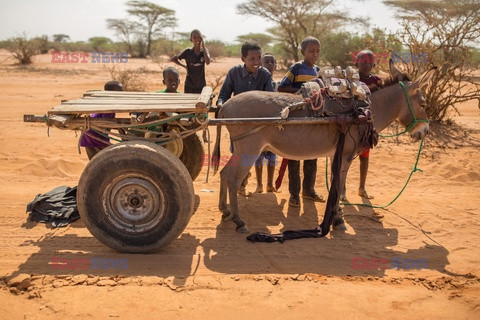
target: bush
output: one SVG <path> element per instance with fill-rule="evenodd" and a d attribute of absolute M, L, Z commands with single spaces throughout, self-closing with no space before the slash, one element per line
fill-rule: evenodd
<path fill-rule="evenodd" d="M 448 120 L 452 110 L 459 114 L 456 104 L 471 100 L 476 100 L 480 103 L 480 81 L 476 70 L 472 70 L 472 62 L 474 66 L 476 53 L 469 45 L 479 42 L 480 34 L 480 2 L 471 0 L 402 1 L 397 0 L 388 0 L 386 4 L 396 8 L 400 14 L 402 28 L 397 35 L 403 45 L 413 54 L 423 54 L 428 56 L 427 61 L 414 61 L 403 65 L 412 79 L 434 66 L 438 67 L 425 91 L 425 99 L 427 103 L 425 110 L 429 119 L 438 122 Z"/>
<path fill-rule="evenodd" d="M 224 43 L 218 40 L 210 40 L 212 41 L 207 41 L 205 44 L 209 51 L 212 62 L 213 61 L 218 57 L 225 56 L 225 52 L 226 52 Z"/>
<path fill-rule="evenodd" d="M 24 35 L 19 37 L 8 40 L 6 48 L 13 56 L 18 62 L 20 64 L 25 65 L 32 64 L 34 56 L 40 53 L 38 42 L 33 39 L 29 39 Z"/>
<path fill-rule="evenodd" d="M 223 55 L 229 57 L 241 57 L 241 45 L 226 45 L 223 50 Z"/>
<path fill-rule="evenodd" d="M 120 82 L 123 86 L 125 91 L 134 91 L 141 92 L 146 91 L 147 85 L 144 75 L 140 73 L 133 70 L 123 70 L 118 68 L 120 64 L 113 64 L 110 66 L 106 66 L 111 76 L 112 80 L 116 80 Z"/>
<path fill-rule="evenodd" d="M 180 43 L 179 42 L 168 39 L 159 39 L 155 41 L 154 41 L 152 45 L 151 52 L 151 56 L 153 59 L 157 59 L 159 57 L 163 55 L 168 55 L 166 56 L 172 57 L 176 54 L 181 52 L 185 47 Z"/>
<path fill-rule="evenodd" d="M 398 51 L 401 49 L 401 45 L 394 35 L 385 33 L 383 30 L 377 28 L 372 30 L 372 32 L 361 35 L 352 35 L 347 32 L 331 33 L 324 35 L 321 39 L 322 46 L 321 59 L 324 60 L 333 66 L 337 66 L 338 65 L 344 68 L 350 65 L 354 65 L 354 57 L 352 54 L 359 51 L 368 49 L 377 54 L 377 53 L 382 55 L 377 62 L 377 67 L 376 71 L 381 70 L 388 71 L 388 58 L 384 54 L 389 56 L 389 51 Z"/>

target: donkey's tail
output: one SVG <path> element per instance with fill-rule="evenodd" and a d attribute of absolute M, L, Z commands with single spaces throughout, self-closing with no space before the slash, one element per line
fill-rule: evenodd
<path fill-rule="evenodd" d="M 217 125 L 216 141 L 215 142 L 214 148 L 211 159 L 211 164 L 213 168 L 213 174 L 215 175 L 218 170 L 219 166 L 220 158 L 220 149 L 221 137 L 221 133 L 222 125 Z"/>

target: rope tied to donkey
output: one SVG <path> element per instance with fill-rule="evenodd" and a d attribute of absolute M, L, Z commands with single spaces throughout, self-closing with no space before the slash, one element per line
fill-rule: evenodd
<path fill-rule="evenodd" d="M 310 105 L 313 111 L 317 111 L 323 108 L 324 104 L 324 100 L 323 95 L 326 91 L 325 92 L 325 88 L 324 88 L 320 90 L 314 90 L 314 91 L 310 93 L 310 96 L 304 99 L 305 103 Z"/>
<path fill-rule="evenodd" d="M 342 120 L 339 120 L 339 136 L 333 162 L 332 169 L 333 178 L 332 183 L 332 187 L 329 193 L 322 223 L 314 229 L 304 230 L 288 230 L 278 234 L 273 234 L 257 232 L 247 236 L 247 240 L 254 242 L 265 242 L 269 243 L 274 242 L 278 242 L 282 243 L 286 240 L 290 240 L 304 238 L 318 238 L 326 236 L 329 232 L 334 218 L 336 205 L 338 204 L 341 191 L 340 188 L 340 175 L 343 152 L 346 133 L 345 132 L 345 127 L 342 123 Z"/>
<path fill-rule="evenodd" d="M 358 203 L 340 202 L 340 204 L 347 205 L 354 205 L 374 208 L 378 208 L 383 209 L 388 207 L 396 201 L 400 196 L 406 188 L 413 174 L 418 171 L 423 172 L 419 167 L 418 169 L 418 164 L 423 146 L 424 136 L 420 142 L 418 151 L 414 166 L 409 175 L 404 185 L 396 197 L 387 204 L 382 206 L 383 205 L 374 205 L 363 203 Z M 407 125 L 404 131 L 400 133 L 391 135 L 377 135 L 377 142 L 379 136 L 383 138 L 394 137 L 402 135 L 406 133 L 414 128 L 418 122 L 424 122 L 429 123 L 429 119 L 417 119 L 417 118 L 413 109 L 408 92 L 404 83 L 400 81 L 399 83 L 403 90 L 406 98 L 407 103 L 413 119 L 411 123 Z M 326 158 L 326 168 L 325 172 L 326 186 L 327 190 L 329 190 L 328 181 L 328 158 Z"/>

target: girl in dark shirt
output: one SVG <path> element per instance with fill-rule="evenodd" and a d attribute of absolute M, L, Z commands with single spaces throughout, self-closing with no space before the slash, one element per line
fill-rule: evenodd
<path fill-rule="evenodd" d="M 202 89 L 206 84 L 205 77 L 205 64 L 210 64 L 210 56 L 208 50 L 205 46 L 201 32 L 197 29 L 194 29 L 191 33 L 190 41 L 193 43 L 193 48 L 188 48 L 179 54 L 173 56 L 172 61 L 173 62 L 187 69 L 187 75 L 184 90 L 185 93 L 201 93 Z M 185 60 L 185 64 L 184 64 L 178 60 Z"/>

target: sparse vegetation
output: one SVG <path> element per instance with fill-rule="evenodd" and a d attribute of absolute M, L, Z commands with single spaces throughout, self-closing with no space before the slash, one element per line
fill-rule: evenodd
<path fill-rule="evenodd" d="M 331 0 L 320 0 L 316 1 L 304 0 L 272 0 L 268 1 L 258 0 L 249 0 L 237 5 L 237 12 L 243 15 L 257 16 L 274 23 L 276 26 L 268 30 L 280 44 L 287 58 L 293 59 L 297 61 L 301 60 L 300 55 L 300 44 L 303 38 L 307 36 L 314 36 L 318 38 L 327 33 L 334 31 L 339 30 L 343 23 L 355 21 L 359 25 L 367 25 L 364 19 L 353 19 L 349 17 L 348 13 L 333 9 Z"/>
<path fill-rule="evenodd" d="M 27 65 L 32 63 L 34 56 L 40 53 L 39 45 L 37 41 L 33 39 L 27 39 L 26 35 L 22 35 L 12 39 L 8 40 L 6 44 L 6 48 L 12 55 L 17 62 L 22 65 Z"/>
<path fill-rule="evenodd" d="M 147 84 L 143 77 L 141 72 L 133 70 L 125 69 L 121 69 L 119 64 L 113 64 L 105 67 L 109 72 L 112 80 L 116 80 L 120 82 L 123 86 L 125 91 L 146 91 Z"/>
<path fill-rule="evenodd" d="M 475 52 L 471 49 L 470 45 L 479 43 L 480 35 L 480 2 L 473 0 L 402 1 L 392 0 L 385 3 L 396 8 L 403 28 L 398 35 L 401 44 L 414 54 L 423 53 L 428 54 L 428 63 L 423 63 L 417 59 L 403 66 L 412 77 L 416 77 L 433 66 L 437 65 L 438 69 L 426 91 L 425 97 L 427 102 L 426 110 L 429 118 L 435 121 L 447 120 L 449 116 L 448 111 L 452 109 L 459 113 L 454 104 L 477 99 L 480 107 L 480 79 L 471 66 L 471 62 L 475 60 L 474 56 Z"/>
<path fill-rule="evenodd" d="M 165 35 L 165 29 L 176 27 L 175 11 L 158 5 L 152 2 L 135 0 L 127 2 L 127 11 L 130 17 L 126 19 L 107 19 L 107 26 L 115 31 L 125 43 L 131 55 L 137 57 L 146 57 L 151 55 L 154 41 L 166 36 Z"/>

